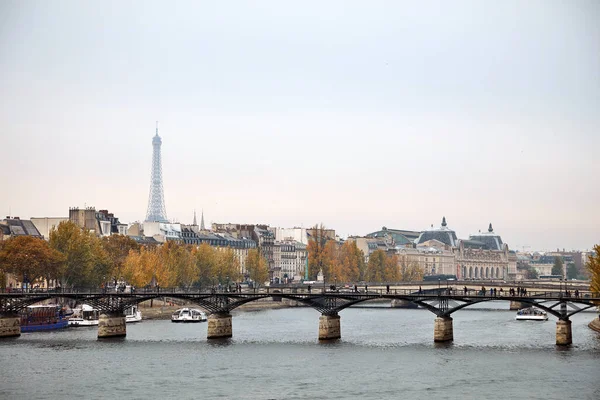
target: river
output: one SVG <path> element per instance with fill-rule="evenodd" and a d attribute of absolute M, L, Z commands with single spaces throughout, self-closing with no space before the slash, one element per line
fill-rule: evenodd
<path fill-rule="evenodd" d="M 22 334 L 20 338 L 0 340 L 0 399 L 120 399 L 178 398 L 183 399 L 463 399 L 600 399 L 600 335 L 586 327 L 595 314 L 583 312 L 572 317 L 573 345 L 565 349 L 555 347 L 555 318 L 545 322 L 514 321 L 515 312 L 502 309 L 465 309 L 454 314 L 454 343 L 439 345 L 433 343 L 433 314 L 427 311 L 378 308 L 351 308 L 341 312 L 342 340 L 326 344 L 317 342 L 318 312 L 308 308 L 233 312 L 233 340 L 206 341 L 207 324 L 173 324 L 169 321 L 151 320 L 127 325 L 127 338 L 97 341 L 97 328 L 72 328 L 61 331 Z"/>

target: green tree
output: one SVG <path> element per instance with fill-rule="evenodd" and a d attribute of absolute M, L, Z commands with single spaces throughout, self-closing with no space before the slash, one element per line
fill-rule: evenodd
<path fill-rule="evenodd" d="M 577 268 L 575 264 L 574 263 L 571 263 L 567 264 L 567 279 L 577 279 L 579 273 Z"/>
<path fill-rule="evenodd" d="M 376 250 L 369 256 L 369 260 L 366 269 L 365 280 L 369 282 L 382 282 L 385 280 L 386 270 L 388 262 L 386 253 L 382 250 Z"/>
<path fill-rule="evenodd" d="M 246 269 L 250 279 L 258 286 L 265 283 L 269 278 L 268 267 L 266 261 L 258 249 L 250 249 L 247 256 L 246 261 Z"/>
<path fill-rule="evenodd" d="M 525 274 L 525 278 L 528 279 L 538 279 L 539 277 L 539 275 L 536 269 L 531 266 L 527 266 L 525 269 L 526 273 Z"/>
<path fill-rule="evenodd" d="M 559 275 L 563 277 L 564 277 L 563 268 L 563 262 L 562 257 L 558 256 L 554 256 L 554 264 L 551 273 L 553 275 Z"/>
<path fill-rule="evenodd" d="M 110 271 L 110 263 L 108 255 L 102 246 L 101 240 L 88 231 L 80 228 L 71 221 L 62 221 L 58 227 L 50 232 L 50 238 L 49 243 L 52 248 L 60 252 L 64 256 L 64 261 L 59 269 L 58 274 L 60 281 L 63 286 L 95 286 L 100 284 Z"/>

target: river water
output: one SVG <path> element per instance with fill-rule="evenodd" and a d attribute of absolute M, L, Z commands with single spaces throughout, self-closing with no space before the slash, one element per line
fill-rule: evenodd
<path fill-rule="evenodd" d="M 183 399 L 455 399 L 600 399 L 600 335 L 586 327 L 595 314 L 582 313 L 572 316 L 574 345 L 564 349 L 555 347 L 555 320 L 552 316 L 547 322 L 518 322 L 514 320 L 515 312 L 506 310 L 466 309 L 454 314 L 454 342 L 449 345 L 436 345 L 433 341 L 433 314 L 427 311 L 377 308 L 352 308 L 341 311 L 342 341 L 326 344 L 317 342 L 319 313 L 309 308 L 233 312 L 233 339 L 223 341 L 206 341 L 207 324 L 178 324 L 157 320 L 127 325 L 127 338 L 97 341 L 97 328 L 76 328 L 60 331 L 22 334 L 20 338 L 0 340 L 0 399 L 120 399 L 178 398 Z M 487 307 L 508 307 L 506 303 Z"/>

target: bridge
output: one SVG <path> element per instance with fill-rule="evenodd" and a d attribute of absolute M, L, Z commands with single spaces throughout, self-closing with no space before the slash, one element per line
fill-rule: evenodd
<path fill-rule="evenodd" d="M 453 313 L 475 304 L 491 301 L 511 301 L 511 309 L 526 306 L 534 306 L 556 317 L 556 345 L 570 345 L 572 341 L 571 316 L 600 304 L 600 294 L 582 290 L 575 293 L 558 291 L 532 291 L 514 293 L 507 291 L 474 290 L 466 287 L 460 290 L 442 286 L 424 290 L 387 288 L 361 291 L 354 289 L 338 290 L 294 287 L 266 288 L 239 292 L 168 289 L 137 291 L 133 293 L 107 292 L 95 290 L 77 290 L 0 293 L 0 338 L 20 335 L 20 312 L 30 305 L 53 299 L 69 299 L 88 304 L 101 311 L 98 329 L 98 338 L 123 337 L 126 333 L 124 310 L 141 302 L 164 297 L 183 300 L 198 305 L 209 313 L 207 339 L 231 338 L 233 333 L 231 311 L 244 304 L 267 298 L 284 299 L 311 307 L 321 313 L 319 320 L 319 340 L 333 340 L 341 338 L 341 321 L 339 313 L 346 308 L 368 301 L 385 300 L 415 304 L 431 312 L 436 316 L 434 323 L 434 342 L 453 342 Z"/>

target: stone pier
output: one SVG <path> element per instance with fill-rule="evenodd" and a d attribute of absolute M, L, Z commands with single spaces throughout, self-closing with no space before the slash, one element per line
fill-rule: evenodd
<path fill-rule="evenodd" d="M 20 316 L 13 314 L 0 314 L 0 338 L 7 337 L 17 337 L 21 335 L 20 328 Z"/>
<path fill-rule="evenodd" d="M 341 338 L 341 331 L 340 316 L 337 314 L 332 315 L 328 315 L 322 314 L 319 319 L 319 340 L 333 340 Z"/>
<path fill-rule="evenodd" d="M 453 341 L 453 321 L 451 317 L 436 317 L 434 325 L 434 342 L 442 342 Z"/>
<path fill-rule="evenodd" d="M 572 329 L 570 320 L 558 320 L 556 324 L 556 345 L 564 346 L 572 344 Z"/>
<path fill-rule="evenodd" d="M 511 301 L 510 303 L 509 310 L 518 310 L 526 307 L 528 306 L 524 303 L 517 301 Z"/>
<path fill-rule="evenodd" d="M 210 314 L 208 318 L 208 327 L 207 338 L 210 339 L 232 338 L 232 318 L 230 313 L 216 313 L 214 314 Z"/>
<path fill-rule="evenodd" d="M 126 320 L 125 316 L 121 313 L 112 313 L 108 314 L 102 313 L 99 318 L 98 329 L 98 338 L 126 337 Z"/>

